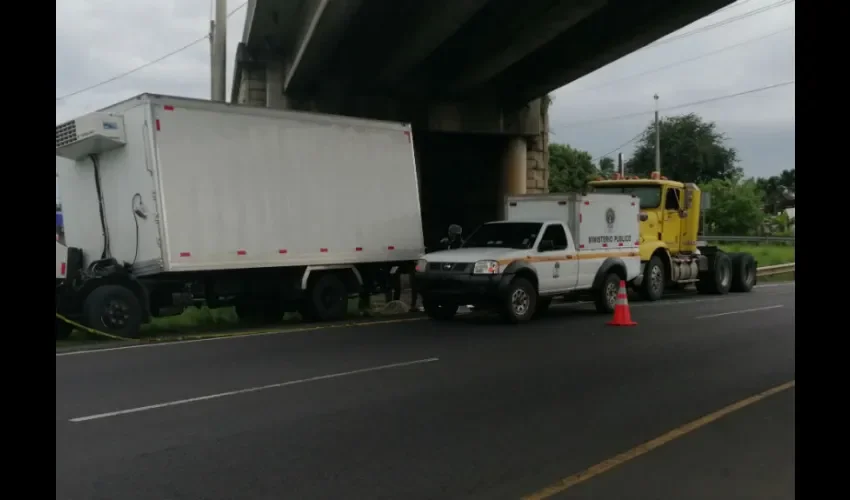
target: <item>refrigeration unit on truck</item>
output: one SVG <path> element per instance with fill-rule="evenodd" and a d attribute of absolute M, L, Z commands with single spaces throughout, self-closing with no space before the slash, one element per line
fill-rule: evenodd
<path fill-rule="evenodd" d="M 573 194 L 506 197 L 506 220 L 483 224 L 461 243 L 460 248 L 429 253 L 417 262 L 415 277 L 417 287 L 422 294 L 426 313 L 433 319 L 446 320 L 454 317 L 460 305 L 473 305 L 478 309 L 496 310 L 510 323 L 524 322 L 547 310 L 553 298 L 568 296 L 591 298 L 600 312 L 613 312 L 621 280 L 629 281 L 638 276 L 640 269 L 638 214 L 638 198 L 629 195 L 585 194 Z"/>
<path fill-rule="evenodd" d="M 654 301 L 660 299 L 667 288 L 675 288 L 694 283 L 699 293 L 708 294 L 725 294 L 729 292 L 750 292 L 756 283 L 757 263 L 753 255 L 743 252 L 729 253 L 699 240 L 703 204 L 702 193 L 696 184 L 671 181 L 654 172 L 650 178 L 624 177 L 616 173 L 613 179 L 601 179 L 588 183 L 591 193 L 624 194 L 636 196 L 640 199 L 640 249 L 641 273 L 631 284 L 646 300 Z"/>
<path fill-rule="evenodd" d="M 424 249 L 411 127 L 403 124 L 234 105 L 160 95 L 144 94 L 56 127 L 56 155 L 68 159 L 57 163 L 58 181 L 62 195 L 67 250 L 61 278 L 57 270 L 57 313 L 99 330 L 128 337 L 138 336 L 140 325 L 153 317 L 176 314 L 202 300 L 210 307 L 235 306 L 240 319 L 277 321 L 288 311 L 299 311 L 306 319 L 337 320 L 346 313 L 349 295 L 378 290 L 392 272 L 411 272 Z M 67 335 L 71 329 L 64 325 L 56 335 Z"/>

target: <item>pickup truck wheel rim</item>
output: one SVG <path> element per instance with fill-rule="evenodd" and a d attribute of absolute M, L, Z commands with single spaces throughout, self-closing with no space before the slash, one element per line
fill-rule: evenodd
<path fill-rule="evenodd" d="M 520 288 L 515 290 L 512 295 L 512 306 L 516 315 L 518 316 L 522 316 L 526 314 L 528 310 L 530 301 L 529 295 L 522 289 Z"/>
<path fill-rule="evenodd" d="M 606 287 L 606 298 L 609 306 L 612 310 L 616 305 L 617 296 L 619 292 L 619 284 L 613 282 L 609 282 Z"/>

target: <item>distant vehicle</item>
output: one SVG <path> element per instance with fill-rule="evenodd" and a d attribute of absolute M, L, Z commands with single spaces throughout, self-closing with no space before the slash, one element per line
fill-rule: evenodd
<path fill-rule="evenodd" d="M 187 306 L 204 302 L 210 307 L 234 306 L 241 319 L 278 321 L 287 311 L 299 311 L 306 319 L 335 320 L 346 315 L 349 295 L 377 291 L 393 272 L 411 272 L 424 248 L 411 126 L 406 124 L 240 106 L 183 98 L 144 94 L 56 127 L 56 155 L 69 160 L 57 161 L 58 188 L 61 193 L 67 249 L 57 241 L 57 313 L 108 333 L 134 338 L 151 317 L 178 314 Z M 57 338 L 69 335 L 70 327 L 57 325 Z"/>

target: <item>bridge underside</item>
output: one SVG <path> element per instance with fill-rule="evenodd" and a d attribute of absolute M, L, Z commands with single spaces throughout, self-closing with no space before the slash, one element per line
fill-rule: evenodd
<path fill-rule="evenodd" d="M 448 223 L 443 215 L 453 199 L 464 200 L 465 211 L 470 212 L 468 225 L 497 216 L 500 195 L 545 192 L 548 184 L 548 100 L 540 97 L 648 44 L 732 2 L 728 0 L 404 0 L 250 0 L 242 42 L 239 46 L 231 100 L 244 104 L 315 111 L 413 123 L 426 219 Z M 440 204 L 431 205 L 429 193 L 440 191 Z M 495 177 L 492 173 L 497 162 L 503 171 Z"/>

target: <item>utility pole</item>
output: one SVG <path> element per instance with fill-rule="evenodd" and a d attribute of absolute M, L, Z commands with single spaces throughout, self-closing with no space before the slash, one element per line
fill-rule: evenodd
<path fill-rule="evenodd" d="M 623 178 L 625 178 L 625 170 L 623 158 L 623 153 L 621 152 L 619 153 L 618 154 L 618 170 Z"/>
<path fill-rule="evenodd" d="M 211 55 L 211 99 L 214 101 L 226 102 L 226 36 L 227 14 L 227 0 L 215 0 L 215 7 L 214 20 L 211 20 L 210 33 Z"/>
<path fill-rule="evenodd" d="M 661 170 L 661 162 L 660 139 L 660 134 L 659 113 L 658 102 L 659 98 L 658 94 L 654 94 L 655 106 L 655 170 L 660 177 Z"/>

